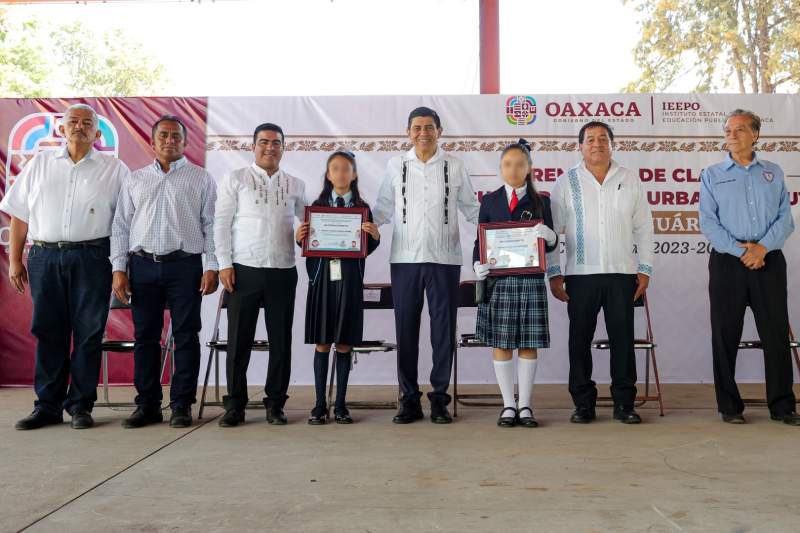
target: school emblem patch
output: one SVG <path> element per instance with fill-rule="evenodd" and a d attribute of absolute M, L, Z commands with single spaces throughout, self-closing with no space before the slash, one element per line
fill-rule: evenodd
<path fill-rule="evenodd" d="M 763 178 L 769 183 L 773 181 L 774 177 L 774 173 L 770 171 L 764 170 L 763 173 Z"/>

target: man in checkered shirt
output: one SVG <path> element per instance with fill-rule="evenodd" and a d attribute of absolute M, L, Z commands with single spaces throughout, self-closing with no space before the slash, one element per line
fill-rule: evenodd
<path fill-rule="evenodd" d="M 161 338 L 165 305 L 169 308 L 175 346 L 173 357 L 175 370 L 170 389 L 171 427 L 187 427 L 192 424 L 191 405 L 195 402 L 200 360 L 201 298 L 216 291 L 218 285 L 217 260 L 214 253 L 213 226 L 216 195 L 215 180 L 205 169 L 189 162 L 184 156 L 187 139 L 185 125 L 177 116 L 164 115 L 152 127 L 152 145 L 157 156 L 154 162 L 134 172 L 121 188 L 112 229 L 111 250 L 114 296 L 126 303 L 130 295 L 135 330 L 134 381 L 138 394 L 136 398 L 137 409 L 122 425 L 129 429 L 163 421 L 161 410 Z"/>

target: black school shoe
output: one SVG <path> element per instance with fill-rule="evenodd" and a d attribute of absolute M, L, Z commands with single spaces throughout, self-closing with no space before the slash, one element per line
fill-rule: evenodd
<path fill-rule="evenodd" d="M 570 418 L 570 423 L 587 424 L 593 421 L 596 417 L 595 411 L 593 409 L 585 408 L 576 408 L 572 414 Z"/>
<path fill-rule="evenodd" d="M 512 407 L 504 407 L 501 411 L 500 415 L 497 421 L 497 425 L 500 427 L 510 428 L 516 426 L 517 416 L 517 412 L 516 408 Z M 509 412 L 510 416 L 505 414 Z"/>
<path fill-rule="evenodd" d="M 245 419 L 245 415 L 244 410 L 235 408 L 233 408 L 226 411 L 224 415 L 219 419 L 218 425 L 221 427 L 235 427 L 244 424 Z"/>
<path fill-rule="evenodd" d="M 41 428 L 50 425 L 55 425 L 63 423 L 63 417 L 60 415 L 53 415 L 37 408 L 31 414 L 17 422 L 14 426 L 16 430 L 32 430 Z"/>
<path fill-rule="evenodd" d="M 191 426 L 192 422 L 191 407 L 174 407 L 172 410 L 169 424 L 171 428 L 186 428 Z"/>
<path fill-rule="evenodd" d="M 430 418 L 432 423 L 437 424 L 449 424 L 453 422 L 453 418 L 449 412 L 445 403 L 440 401 L 431 400 L 431 411 Z"/>
<path fill-rule="evenodd" d="M 76 411 L 72 416 L 71 425 L 72 429 L 86 429 L 90 428 L 94 426 L 94 421 L 91 415 L 88 411 L 80 410 L 82 411 Z"/>
<path fill-rule="evenodd" d="M 519 409 L 518 413 L 518 417 L 517 424 L 523 427 L 534 428 L 539 426 L 538 422 L 534 417 L 532 409 L 529 407 L 524 407 Z M 524 415 L 523 413 L 528 413 Z"/>
<path fill-rule="evenodd" d="M 795 412 L 792 412 L 781 415 L 770 415 L 770 418 L 775 421 L 779 421 L 785 424 L 793 426 L 800 426 L 800 415 Z"/>
<path fill-rule="evenodd" d="M 746 423 L 745 419 L 741 413 L 725 414 L 727 413 L 720 413 L 720 416 L 723 422 L 731 424 L 737 424 L 737 425 Z"/>
<path fill-rule="evenodd" d="M 327 420 L 327 411 L 326 407 L 322 406 L 315 406 L 312 410 L 308 419 L 308 425 L 322 425 L 326 424 Z"/>
<path fill-rule="evenodd" d="M 338 424 L 352 424 L 353 420 L 350 415 L 349 410 L 345 407 L 337 407 L 334 411 L 335 422 Z"/>
<path fill-rule="evenodd" d="M 122 422 L 122 427 L 128 429 L 139 428 L 153 424 L 158 424 L 163 422 L 163 415 L 160 409 L 149 410 L 142 407 L 137 407 L 133 414 Z"/>
<path fill-rule="evenodd" d="M 408 424 L 424 418 L 420 400 L 419 399 L 411 400 L 402 399 L 400 402 L 399 410 L 392 420 L 394 424 Z"/>
<path fill-rule="evenodd" d="M 633 408 L 614 408 L 613 417 L 616 420 L 624 424 L 640 424 L 642 421 L 641 417 L 635 411 Z"/>
<path fill-rule="evenodd" d="M 267 422 L 271 425 L 285 425 L 289 422 L 285 415 L 282 407 L 273 406 L 268 408 L 267 409 Z"/>

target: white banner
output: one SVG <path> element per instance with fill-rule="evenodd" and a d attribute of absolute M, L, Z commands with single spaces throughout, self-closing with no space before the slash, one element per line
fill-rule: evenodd
<path fill-rule="evenodd" d="M 464 160 L 479 196 L 500 186 L 498 171 L 500 149 L 523 136 L 533 144 L 534 174 L 538 191 L 550 191 L 557 176 L 578 162 L 577 134 L 581 125 L 590 120 L 603 120 L 615 130 L 615 159 L 622 165 L 636 170 L 646 184 L 654 218 L 655 240 L 654 274 L 648 291 L 661 380 L 667 382 L 712 382 L 707 281 L 708 242 L 699 232 L 698 217 L 699 179 L 701 168 L 725 158 L 721 131 L 725 114 L 735 108 L 749 109 L 763 117 L 758 155 L 783 167 L 796 221 L 800 194 L 800 136 L 797 131 L 800 96 L 794 95 L 526 95 L 323 97 L 210 97 L 209 104 L 206 166 L 218 179 L 229 170 L 252 163 L 252 131 L 261 122 L 274 122 L 286 132 L 286 150 L 281 167 L 305 181 L 310 200 L 319 195 L 326 158 L 333 150 L 348 149 L 356 154 L 362 195 L 372 204 L 389 158 L 411 148 L 405 133 L 408 112 L 421 104 L 437 109 L 443 122 L 441 148 Z M 540 352 L 539 382 L 565 383 L 568 373 L 566 305 L 549 298 L 552 346 Z M 298 251 L 299 282 L 294 323 L 292 384 L 313 384 L 312 346 L 303 344 L 307 277 Z M 396 384 L 395 353 L 361 356 L 350 381 L 356 384 Z M 465 383 L 494 383 L 489 349 L 469 349 L 460 351 L 459 380 Z M 388 225 L 381 228 L 383 243 L 367 260 L 366 282 L 389 282 L 388 256 L 392 229 Z M 792 300 L 800 288 L 793 272 L 800 264 L 798 236 L 791 236 L 784 249 L 789 267 L 789 319 L 800 329 L 800 305 Z M 364 339 L 395 340 L 392 311 L 366 311 Z M 763 381 L 763 359 L 760 352 L 742 351 L 737 374 L 740 381 Z M 472 279 L 471 258 L 475 227 L 461 218 L 463 258 L 462 280 Z M 424 384 L 430 369 L 429 322 L 423 320 L 420 341 L 420 380 Z M 266 355 L 254 352 L 247 378 L 252 385 L 263 383 L 266 372 Z M 217 298 L 206 298 L 203 311 L 203 340 L 211 338 Z M 595 380 L 608 382 L 608 352 L 595 352 Z M 474 331 L 475 311 L 461 308 L 458 321 L 459 333 Z M 747 315 L 743 339 L 757 339 L 751 314 Z M 604 323 L 600 316 L 596 338 L 605 337 Z M 637 315 L 637 334 L 644 328 L 643 316 Z M 256 337 L 267 338 L 263 320 Z M 220 325 L 223 339 L 227 334 L 224 314 Z"/>

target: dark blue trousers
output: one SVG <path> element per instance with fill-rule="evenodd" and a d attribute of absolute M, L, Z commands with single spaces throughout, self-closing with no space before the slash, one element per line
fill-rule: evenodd
<path fill-rule="evenodd" d="M 169 307 L 175 348 L 174 353 L 174 371 L 170 391 L 170 407 L 175 408 L 189 407 L 195 402 L 200 362 L 199 332 L 201 328 L 201 304 L 202 296 L 199 291 L 202 274 L 202 261 L 200 253 L 185 258 L 167 262 L 155 262 L 151 259 L 132 254 L 129 263 L 132 312 L 135 331 L 134 363 L 134 381 L 138 394 L 135 400 L 137 405 L 148 410 L 159 410 L 162 399 L 161 374 L 161 339 L 165 306 Z"/>
<path fill-rule="evenodd" d="M 81 410 L 91 411 L 97 396 L 97 389 L 101 359 L 101 345 L 108 313 L 111 287 L 111 268 L 108 245 L 67 250 L 45 248 L 35 245 L 31 248 L 28 258 L 29 281 L 33 303 L 32 333 L 37 340 L 34 387 L 37 395 L 36 408 L 60 417 L 62 408 L 71 414 Z"/>
<path fill-rule="evenodd" d="M 397 349 L 398 378 L 403 398 L 407 400 L 417 400 L 421 397 L 418 380 L 419 336 L 423 297 L 427 295 L 430 323 L 433 366 L 429 377 L 434 391 L 428 395 L 431 400 L 449 404 L 451 397 L 447 392 L 451 377 L 456 327 L 457 300 L 461 266 L 430 263 L 393 263 L 391 267 L 391 280 L 395 314 Z"/>

